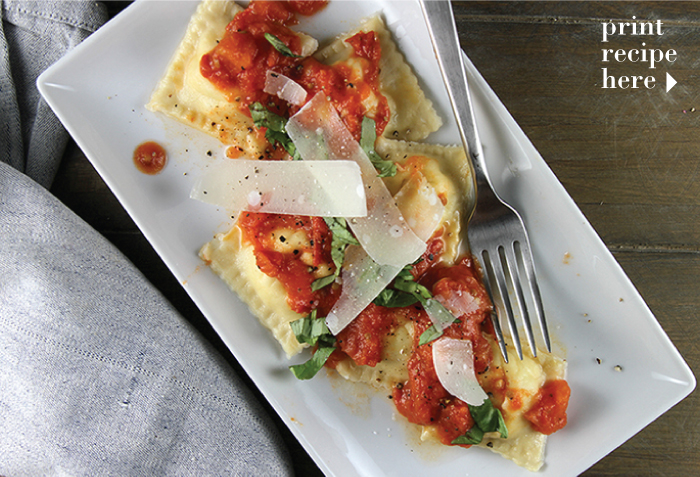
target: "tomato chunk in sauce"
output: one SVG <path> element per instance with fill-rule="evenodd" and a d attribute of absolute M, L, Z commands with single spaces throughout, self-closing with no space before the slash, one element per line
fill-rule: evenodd
<path fill-rule="evenodd" d="M 327 5 L 328 1 L 326 0 L 289 0 L 288 2 L 289 8 L 298 13 L 302 15 L 309 16 L 319 12 Z"/>
<path fill-rule="evenodd" d="M 397 311 L 393 309 L 370 304 L 365 310 L 337 335 L 337 348 L 359 365 L 375 366 L 381 361 L 383 348 L 384 338 L 394 332 L 399 317 Z M 332 360 L 328 367 L 335 367 Z"/>
<path fill-rule="evenodd" d="M 563 428 L 567 422 L 567 416 L 566 412 L 570 395 L 570 387 L 566 381 L 561 379 L 548 381 L 539 391 L 534 404 L 525 414 L 524 416 L 531 424 L 534 429 L 544 434 L 549 435 Z"/>

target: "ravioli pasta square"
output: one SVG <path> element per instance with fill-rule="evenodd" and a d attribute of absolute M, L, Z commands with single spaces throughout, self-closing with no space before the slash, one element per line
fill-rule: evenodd
<path fill-rule="evenodd" d="M 212 83 L 202 76 L 200 69 L 201 57 L 215 47 L 218 41 L 223 37 L 226 27 L 236 14 L 244 10 L 233 1 L 205 0 L 198 7 L 189 23 L 185 34 L 167 68 L 165 75 L 160 81 L 146 106 L 149 110 L 162 113 L 174 119 L 217 138 L 223 143 L 240 145 L 256 158 L 266 144 L 261 137 L 251 134 L 253 123 L 251 118 L 240 112 L 237 103 L 229 101 L 225 93 L 216 88 Z"/>
<path fill-rule="evenodd" d="M 279 281 L 263 273 L 257 266 L 252 246 L 243 244 L 239 227 L 234 227 L 227 233 L 217 234 L 215 238 L 203 246 L 200 251 L 200 256 L 211 268 L 239 297 L 266 328 L 270 330 L 288 356 L 298 354 L 304 347 L 294 336 L 289 324 L 302 316 L 290 309 L 286 302 L 286 292 Z"/>
<path fill-rule="evenodd" d="M 419 141 L 428 137 L 430 133 L 437 131 L 442 125 L 442 120 L 435 110 L 431 100 L 426 97 L 419 84 L 418 79 L 398 48 L 380 15 L 374 15 L 364 20 L 359 28 L 341 35 L 335 40 L 314 55 L 320 61 L 327 64 L 333 64 L 347 59 L 353 49 L 344 41 L 359 32 L 375 31 L 381 45 L 382 55 L 379 63 L 380 71 L 380 90 L 388 100 L 392 116 L 382 135 L 388 138 L 411 141 Z"/>
<path fill-rule="evenodd" d="M 446 204 L 442 225 L 444 229 L 445 252 L 443 260 L 453 264 L 456 259 L 462 242 L 461 230 L 462 231 L 465 211 L 471 210 L 474 194 L 472 174 L 464 148 L 460 146 L 449 146 L 378 138 L 374 149 L 385 159 L 404 166 L 396 176 L 384 180 L 392 194 L 396 194 L 412 170 L 418 167 Z"/>
<path fill-rule="evenodd" d="M 547 439 L 546 435 L 533 429 L 524 416 L 527 410 L 531 408 L 536 398 L 538 390 L 543 386 L 545 382 L 565 379 L 566 371 L 566 361 L 538 348 L 538 356 L 534 357 L 529 349 L 524 350 L 523 361 L 516 355 L 513 346 L 509 346 L 508 361 L 506 363 L 500 354 L 497 343 L 492 339 L 488 339 L 493 352 L 494 359 L 491 368 L 502 371 L 509 380 L 509 393 L 517 398 L 504 400 L 503 405 L 505 422 L 508 428 L 508 438 L 502 438 L 496 433 L 488 433 L 478 446 L 492 451 L 531 471 L 538 471 L 544 463 L 544 456 Z M 425 441 L 433 441 L 437 440 L 435 426 L 423 426 L 421 439 Z M 489 376 L 484 376 L 485 381 L 492 378 Z"/>
<path fill-rule="evenodd" d="M 202 56 L 211 51 L 223 37 L 228 23 L 243 9 L 234 2 L 223 0 L 203 0 L 188 24 L 187 30 L 165 73 L 146 106 L 149 110 L 162 113 L 174 119 L 217 138 L 224 144 L 234 146 L 251 158 L 260 158 L 269 145 L 263 134 L 259 132 L 250 116 L 242 112 L 237 101 L 215 86 L 200 73 L 200 61 Z M 360 28 L 341 35 L 314 55 L 321 62 L 329 65 L 348 60 L 352 48 L 344 41 L 359 32 L 375 31 L 383 52 L 380 62 L 380 92 L 387 98 L 391 115 L 383 134 L 387 137 L 412 141 L 423 140 L 442 125 L 442 121 L 420 87 L 417 78 L 392 39 L 391 34 L 380 17 L 376 15 L 363 21 Z M 304 45 L 304 54 L 312 53 L 316 40 L 298 31 Z"/>

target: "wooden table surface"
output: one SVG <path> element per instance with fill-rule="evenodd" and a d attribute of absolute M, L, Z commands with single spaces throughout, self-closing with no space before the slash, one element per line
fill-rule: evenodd
<path fill-rule="evenodd" d="M 526 133 L 619 262 L 694 372 L 700 371 L 699 323 L 700 301 L 700 77 L 700 2 L 453 2 L 463 49 Z M 171 302 L 207 337 L 241 375 L 245 374 L 109 190 L 76 145 L 70 144 L 52 190 L 54 194 L 118 247 Z M 700 395 L 695 392 L 586 472 L 585 475 L 686 476 L 700 472 Z M 602 62 L 601 48 L 621 49 L 642 48 L 677 51 L 677 59 L 650 69 L 648 63 Z M 631 22 L 633 18 L 661 22 L 663 35 L 611 37 L 602 44 L 603 21 Z M 656 76 L 655 88 L 604 89 L 602 68 L 617 76 Z M 308 476 L 322 474 L 279 419 L 278 426 L 289 446 L 299 475 Z M 679 83 L 666 93 L 666 72 Z M 124 7 L 124 3 L 107 2 L 112 15 Z"/>

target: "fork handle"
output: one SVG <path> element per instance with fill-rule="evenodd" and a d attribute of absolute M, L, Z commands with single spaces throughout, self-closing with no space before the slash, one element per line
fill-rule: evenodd
<path fill-rule="evenodd" d="M 478 194 L 488 193 L 492 188 L 486 171 L 482 147 L 476 128 L 474 112 L 469 92 L 465 67 L 457 33 L 451 2 L 442 0 L 419 0 L 425 18 L 436 56 L 455 116 L 462 141 L 471 159 Z"/>

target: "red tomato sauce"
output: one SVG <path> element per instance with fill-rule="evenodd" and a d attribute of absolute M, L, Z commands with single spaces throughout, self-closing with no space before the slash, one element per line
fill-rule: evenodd
<path fill-rule="evenodd" d="M 265 37 L 266 33 L 274 35 L 295 54 L 301 53 L 301 39 L 288 27 L 297 23 L 296 16 L 288 7 L 286 2 L 270 1 L 253 1 L 246 9 L 238 13 L 228 25 L 224 36 L 213 50 L 201 57 L 200 64 L 200 73 L 220 90 L 228 93 L 228 99 L 239 103 L 241 111 L 248 113 L 248 107 L 251 103 L 259 101 L 278 114 L 283 114 L 287 111 L 283 103 L 275 97 L 263 92 L 267 70 L 273 68 L 285 70 L 298 63 L 298 59 L 284 55 L 274 48 Z"/>
<path fill-rule="evenodd" d="M 538 393 L 534 405 L 524 415 L 534 429 L 544 434 L 549 435 L 563 428 L 567 422 L 567 416 L 566 412 L 570 395 L 570 388 L 568 384 L 565 380 L 552 380 L 545 383 Z"/>
<path fill-rule="evenodd" d="M 332 264 L 331 253 L 331 234 L 325 222 L 321 217 L 311 217 L 247 212 L 240 215 L 238 225 L 242 232 L 244 242 L 252 244 L 258 268 L 268 276 L 276 278 L 281 282 L 287 293 L 287 301 L 292 310 L 301 314 L 308 314 L 316 308 L 320 316 L 326 316 L 339 296 L 340 288 L 335 285 L 328 286 L 316 291 L 312 291 L 312 283 L 317 278 L 313 272 L 319 266 Z M 285 252 L 276 251 L 275 240 L 284 242 L 287 238 L 275 233 L 282 228 L 294 232 L 303 231 L 308 239 L 308 245 Z"/>
<path fill-rule="evenodd" d="M 386 336 L 392 334 L 399 323 L 398 321 L 400 310 L 370 304 L 367 308 L 336 336 L 336 345 L 338 350 L 327 365 L 334 368 L 337 362 L 347 356 L 351 358 L 358 365 L 376 366 L 382 360 L 383 341 Z"/>
<path fill-rule="evenodd" d="M 464 434 L 474 425 L 466 403 L 450 395 L 439 382 L 434 368 L 431 343 L 419 345 L 420 335 L 433 324 L 423 311 L 414 322 L 415 326 L 413 352 L 408 361 L 408 372 L 409 378 L 406 383 L 396 387 L 392 396 L 399 412 L 411 422 L 421 425 L 436 425 L 439 440 L 448 446 L 456 438 Z M 478 279 L 470 259 L 465 259 L 451 267 L 437 266 L 429 269 L 420 279 L 421 283 L 431 289 L 434 296 L 444 295 L 458 291 L 472 294 L 485 304 L 472 312 L 459 317 L 459 321 L 444 330 L 444 335 L 453 338 L 470 340 L 473 346 L 477 376 L 487 370 L 491 363 L 491 348 L 484 336 L 484 322 L 491 309 L 487 293 Z"/>
<path fill-rule="evenodd" d="M 288 0 L 288 4 L 291 9 L 296 12 L 302 15 L 309 16 L 319 12 L 321 10 L 328 4 L 328 0 Z"/>
<path fill-rule="evenodd" d="M 158 142 L 149 141 L 141 144 L 135 149 L 133 156 L 133 161 L 136 167 L 140 172 L 151 175 L 157 174 L 162 171 L 165 166 L 167 158 L 166 151 Z"/>
<path fill-rule="evenodd" d="M 423 312 L 420 306 L 389 308 L 371 304 L 337 335 L 337 351 L 332 354 L 326 365 L 331 368 L 335 368 L 338 362 L 349 357 L 358 365 L 376 366 L 381 360 L 386 336 L 392 334 L 398 326 L 407 320 L 412 320 L 413 315 Z M 444 248 L 444 243 L 442 239 L 442 229 L 433 235 L 420 261 L 413 266 L 412 273 L 415 277 L 419 277 L 439 260 Z"/>
<path fill-rule="evenodd" d="M 389 121 L 390 113 L 387 100 L 379 91 L 379 62 L 381 51 L 379 40 L 373 32 L 360 33 L 346 40 L 353 48 L 353 60 L 360 63 L 361 75 L 344 63 L 331 66 L 325 65 L 310 57 L 300 58 L 286 56 L 274 48 L 265 37 L 266 33 L 272 34 L 285 44 L 296 56 L 301 52 L 301 39 L 288 27 L 297 24 L 296 14 L 314 14 L 328 3 L 324 1 L 295 1 L 287 2 L 254 0 L 245 10 L 237 14 L 227 28 L 224 36 L 213 50 L 202 56 L 200 63 L 200 73 L 228 96 L 229 101 L 238 102 L 240 111 L 249 116 L 249 105 L 259 101 L 274 113 L 288 117 L 300 108 L 292 107 L 277 97 L 263 91 L 268 70 L 283 74 L 302 85 L 307 91 L 309 100 L 318 92 L 325 92 L 348 128 L 356 139 L 360 138 L 362 118 L 366 115 L 375 120 L 377 135 L 381 134 Z M 364 104 L 376 103 L 369 112 Z"/>
<path fill-rule="evenodd" d="M 309 99 L 319 92 L 325 93 L 343 121 L 356 140 L 360 139 L 362 119 L 365 115 L 374 120 L 377 136 L 383 132 L 390 118 L 390 112 L 386 98 L 379 91 L 379 60 L 381 56 L 381 46 L 374 32 L 361 32 L 346 40 L 353 48 L 355 56 L 354 61 L 361 66 L 362 73 L 360 77 L 349 64 L 341 63 L 330 66 L 323 64 L 312 58 L 307 58 L 296 68 L 289 72 L 290 78 L 302 85 L 307 91 Z M 364 103 L 372 98 L 376 98 L 377 103 L 375 111 L 368 111 Z M 291 114 L 299 108 L 291 108 Z"/>

